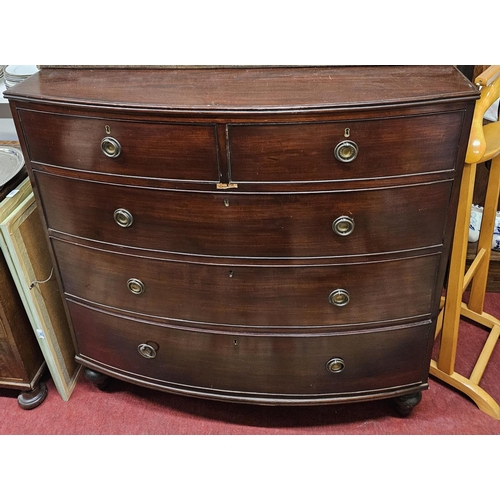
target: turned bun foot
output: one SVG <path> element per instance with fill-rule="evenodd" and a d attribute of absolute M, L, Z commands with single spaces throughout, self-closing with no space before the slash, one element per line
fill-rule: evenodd
<path fill-rule="evenodd" d="M 25 410 L 33 409 L 39 406 L 46 398 L 48 390 L 46 385 L 44 382 L 40 382 L 34 389 L 30 391 L 22 392 L 18 397 L 18 403 L 21 408 Z"/>
<path fill-rule="evenodd" d="M 105 390 L 109 384 L 110 380 L 108 376 L 90 369 L 86 368 L 84 370 L 84 375 L 86 379 L 93 383 L 95 387 L 96 387 L 100 390 Z"/>
<path fill-rule="evenodd" d="M 418 392 L 398 397 L 393 400 L 394 402 L 395 408 L 399 415 L 405 417 L 409 415 L 414 407 L 419 404 L 422 398 L 421 391 Z"/>

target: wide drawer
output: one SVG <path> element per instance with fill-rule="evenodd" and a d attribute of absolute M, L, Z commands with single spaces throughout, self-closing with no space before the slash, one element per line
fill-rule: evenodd
<path fill-rule="evenodd" d="M 36 172 L 37 185 L 42 199 L 49 228 L 80 237 L 126 246 L 189 254 L 250 257 L 308 257 L 381 253 L 442 244 L 446 214 L 451 192 L 451 182 L 372 190 L 329 193 L 247 195 L 224 193 L 181 192 L 120 186 L 72 179 Z"/>
<path fill-rule="evenodd" d="M 98 250 L 53 239 L 52 241 L 66 293 L 101 304 L 138 313 L 194 322 L 233 325 L 282 326 L 316 326 L 357 324 L 429 315 L 434 294 L 434 283 L 440 256 L 439 254 L 388 261 L 341 265 L 308 265 L 298 266 L 216 265 L 160 260 Z M 337 290 L 347 290 L 349 301 L 346 305 L 332 305 L 331 301 L 338 303 L 346 294 L 331 294 Z"/>
<path fill-rule="evenodd" d="M 124 375 L 188 391 L 205 391 L 221 395 L 225 392 L 233 392 L 237 398 L 259 397 L 271 398 L 276 395 L 301 396 L 320 396 L 381 390 L 425 382 L 428 368 L 425 364 L 431 332 L 430 324 L 367 333 L 318 336 L 281 336 L 264 335 L 258 336 L 221 334 L 175 329 L 131 320 L 94 310 L 69 301 L 69 310 L 74 322 L 79 354 L 86 359 L 104 364 L 110 369 L 117 369 Z M 334 358 L 340 358 L 331 368 L 340 371 L 330 371 L 327 363 Z"/>
<path fill-rule="evenodd" d="M 462 112 L 422 116 L 361 121 L 324 123 L 237 125 L 230 125 L 228 134 L 230 147 L 231 180 L 236 183 L 251 182 L 303 182 L 376 178 L 451 170 L 455 169 L 463 118 Z M 345 163 L 335 158 L 336 146 L 346 141 L 353 141 L 358 149 L 357 156 L 350 162 Z"/>
<path fill-rule="evenodd" d="M 19 115 L 31 161 L 81 170 L 122 175 L 179 180 L 196 180 L 217 182 L 219 180 L 215 125 L 191 125 L 159 123 L 78 117 L 19 110 Z M 121 152 L 117 158 L 111 158 L 105 155 L 101 147 L 101 141 L 107 137 L 112 137 L 118 141 L 121 147 Z"/>

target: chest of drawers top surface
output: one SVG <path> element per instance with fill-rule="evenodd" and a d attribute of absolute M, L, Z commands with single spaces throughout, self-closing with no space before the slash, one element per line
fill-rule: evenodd
<path fill-rule="evenodd" d="M 55 102 L 78 105 L 89 105 L 113 107 L 147 108 L 155 110 L 238 111 L 308 110 L 334 108 L 407 104 L 457 98 L 477 98 L 477 90 L 454 67 L 438 66 L 357 66 L 321 67 L 199 68 L 167 69 L 45 69 L 5 93 L 6 97 Z"/>

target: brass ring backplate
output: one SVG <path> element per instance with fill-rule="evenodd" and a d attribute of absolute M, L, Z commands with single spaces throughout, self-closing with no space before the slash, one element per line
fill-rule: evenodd
<path fill-rule="evenodd" d="M 127 281 L 127 287 L 131 293 L 138 295 L 144 293 L 145 289 L 145 286 L 143 282 L 137 279 L 133 278 L 132 278 Z"/>
<path fill-rule="evenodd" d="M 126 227 L 130 227 L 133 223 L 133 217 L 131 213 L 127 210 L 122 208 L 118 208 L 120 209 L 115 210 L 113 215 L 114 217 L 115 222 L 120 226 L 126 228 Z"/>
<path fill-rule="evenodd" d="M 347 163 L 351 162 L 357 157 L 359 149 L 356 143 L 349 140 L 340 142 L 335 148 L 334 153 L 336 159 L 342 162 Z"/>
<path fill-rule="evenodd" d="M 351 217 L 347 216 L 340 216 L 333 222 L 332 227 L 333 231 L 338 235 L 343 236 L 347 236 L 351 234 L 354 230 L 354 221 Z"/>
<path fill-rule="evenodd" d="M 337 307 L 341 307 L 345 306 L 349 303 L 350 299 L 349 293 L 346 290 L 342 289 L 337 289 L 333 291 L 332 291 L 329 296 L 329 303 Z"/>
<path fill-rule="evenodd" d="M 101 150 L 107 157 L 111 158 L 115 158 L 119 156 L 121 152 L 121 145 L 117 140 L 112 137 L 104 137 L 101 142 Z"/>
<path fill-rule="evenodd" d="M 144 357 L 148 359 L 152 359 L 156 357 L 157 353 L 156 349 L 152 346 L 148 344 L 144 343 L 139 345 L 138 348 L 139 353 Z"/>
<path fill-rule="evenodd" d="M 345 361 L 341 358 L 332 358 L 327 362 L 326 367 L 327 370 L 332 373 L 339 373 L 344 370 L 345 366 Z"/>

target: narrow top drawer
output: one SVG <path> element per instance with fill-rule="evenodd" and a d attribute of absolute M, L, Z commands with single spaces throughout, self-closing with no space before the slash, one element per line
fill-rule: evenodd
<path fill-rule="evenodd" d="M 31 161 L 69 168 L 111 174 L 179 180 L 193 180 L 217 182 L 219 178 L 216 133 L 215 125 L 195 125 L 113 120 L 102 118 L 77 117 L 24 110 L 19 110 L 19 115 Z M 103 150 L 106 146 L 101 144 L 104 138 L 112 138 L 118 141 L 120 151 L 117 157 L 108 157 Z"/>
<path fill-rule="evenodd" d="M 375 120 L 288 124 L 229 125 L 228 133 L 230 148 L 231 180 L 237 183 L 250 182 L 301 182 L 343 180 L 400 176 L 422 173 L 451 170 L 455 168 L 463 119 L 463 112 L 450 112 L 433 115 L 379 119 Z"/>

